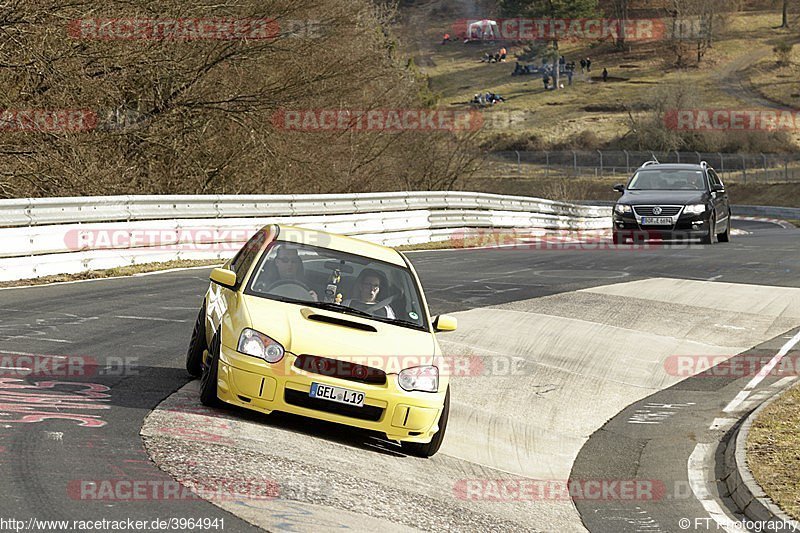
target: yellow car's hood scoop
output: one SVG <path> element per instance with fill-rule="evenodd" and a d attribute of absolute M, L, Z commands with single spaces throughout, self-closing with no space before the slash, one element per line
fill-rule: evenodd
<path fill-rule="evenodd" d="M 399 365 L 397 359 L 401 359 L 400 366 L 405 367 L 430 363 L 438 353 L 433 333 L 380 322 L 308 306 L 302 306 L 251 296 L 245 296 L 245 302 L 252 328 L 280 342 L 288 352 L 298 355 L 302 354 L 349 360 L 354 357 L 375 356 L 376 360 L 371 366 L 392 367 Z"/>
<path fill-rule="evenodd" d="M 320 313 L 308 308 L 303 308 L 300 312 L 306 319 L 350 328 L 365 331 L 376 333 L 377 329 L 372 325 L 347 319 L 345 318 Z"/>

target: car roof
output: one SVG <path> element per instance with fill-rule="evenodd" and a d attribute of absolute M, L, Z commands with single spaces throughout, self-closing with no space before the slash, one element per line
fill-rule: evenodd
<path fill-rule="evenodd" d="M 668 163 L 660 164 L 650 164 L 645 166 L 641 166 L 638 170 L 704 170 L 704 168 L 712 168 L 710 167 L 705 167 L 699 164 Z"/>
<path fill-rule="evenodd" d="M 278 229 L 277 240 L 321 247 L 343 252 L 366 257 L 400 266 L 407 266 L 405 260 L 399 252 L 392 248 L 339 234 L 329 233 L 324 231 L 287 225 L 276 225 Z M 265 229 L 270 229 L 268 225 Z"/>

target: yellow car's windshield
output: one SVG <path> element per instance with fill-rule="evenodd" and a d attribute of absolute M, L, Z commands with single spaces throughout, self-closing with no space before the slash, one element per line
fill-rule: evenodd
<path fill-rule="evenodd" d="M 274 241 L 264 252 L 248 283 L 246 293 L 261 297 L 295 303 L 300 303 L 410 327 L 428 329 L 419 291 L 409 269 L 369 258 L 320 247 L 280 241 Z"/>

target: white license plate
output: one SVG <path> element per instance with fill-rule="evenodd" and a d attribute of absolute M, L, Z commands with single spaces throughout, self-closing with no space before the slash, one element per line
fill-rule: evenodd
<path fill-rule="evenodd" d="M 312 383 L 309 396 L 313 398 L 323 399 L 349 405 L 362 407 L 364 402 L 364 393 L 343 388 L 316 383 Z"/>
<path fill-rule="evenodd" d="M 669 226 L 673 225 L 673 219 L 670 217 L 642 217 L 641 222 L 642 225 L 669 225 Z"/>

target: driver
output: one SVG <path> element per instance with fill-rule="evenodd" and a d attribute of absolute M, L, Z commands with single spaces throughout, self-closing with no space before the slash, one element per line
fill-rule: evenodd
<path fill-rule="evenodd" d="M 285 245 L 279 245 L 276 256 L 272 262 L 275 268 L 269 268 L 264 282 L 264 286 L 268 287 L 280 281 L 290 281 L 295 280 L 303 284 L 307 285 L 303 263 L 296 248 Z M 319 301 L 315 291 L 309 289 L 309 294 L 314 301 Z"/>
<path fill-rule="evenodd" d="M 371 307 L 380 302 L 380 294 L 388 292 L 388 283 L 384 275 L 376 269 L 366 268 L 362 270 L 357 279 L 354 288 L 358 298 L 349 299 L 344 301 L 343 305 L 367 311 L 376 316 L 392 319 L 396 318 L 394 311 L 388 304 L 377 308 Z"/>

